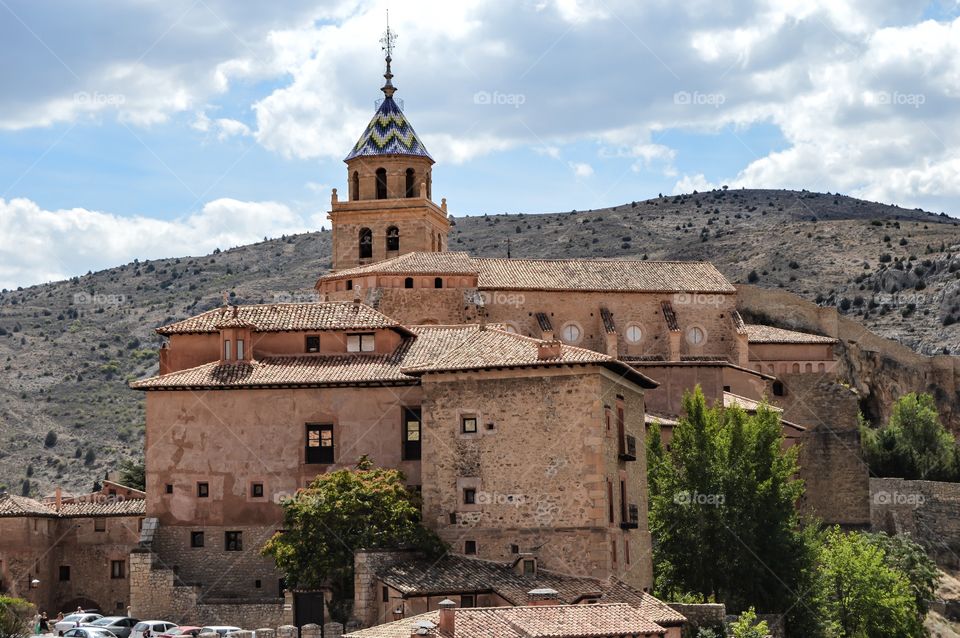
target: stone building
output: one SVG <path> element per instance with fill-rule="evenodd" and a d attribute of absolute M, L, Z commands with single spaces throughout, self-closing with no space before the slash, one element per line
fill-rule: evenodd
<path fill-rule="evenodd" d="M 805 457 L 804 472 L 818 477 L 806 505 L 829 521 L 855 526 L 869 523 L 867 471 L 840 460 L 855 437 L 855 393 L 833 382 L 835 338 L 745 322 L 738 311 L 738 291 L 712 264 L 699 262 L 490 259 L 447 250 L 448 206 L 432 202 L 432 159 L 397 103 L 388 60 L 384 100 L 347 159 L 348 199 L 332 194 L 333 271 L 316 281 L 322 303 L 256 305 L 218 308 L 157 329 L 164 338 L 159 375 L 131 384 L 146 393 L 146 524 L 133 563 L 133 613 L 187 621 L 197 614 L 274 627 L 287 619 L 283 581 L 258 549 L 281 527 L 281 502 L 323 472 L 352 467 L 363 454 L 380 466 L 400 469 L 422 496 L 424 521 L 460 555 L 512 566 L 532 560 L 547 573 L 587 576 L 643 592 L 652 586 L 644 439 L 647 422 L 675 423 L 684 393 L 700 385 L 710 401 L 750 408 L 767 399 L 783 412 L 787 444 L 803 443 L 816 432 L 817 454 Z M 849 433 L 838 445 L 834 429 Z"/>

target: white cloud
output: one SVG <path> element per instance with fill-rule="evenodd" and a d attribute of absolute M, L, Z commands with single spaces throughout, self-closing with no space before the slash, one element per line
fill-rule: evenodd
<path fill-rule="evenodd" d="M 594 169 L 590 164 L 582 162 L 571 162 L 568 164 L 577 178 L 586 178 L 591 177 L 594 173 Z"/>
<path fill-rule="evenodd" d="M 698 174 L 694 175 L 685 175 L 675 183 L 672 194 L 679 194 L 690 193 L 694 191 L 703 192 L 715 189 L 717 186 L 706 179 L 703 174 Z"/>
<path fill-rule="evenodd" d="M 220 199 L 209 202 L 198 212 L 176 220 L 166 221 L 143 217 L 126 217 L 78 208 L 66 210 L 47 211 L 28 199 L 0 200 L 0 226 L 5 230 L 0 236 L 0 288 L 11 288 L 57 280 L 139 259 L 208 254 L 218 247 L 222 249 L 254 242 L 263 238 L 316 230 L 313 220 L 314 212 L 302 214 L 293 211 L 286 205 L 274 202 L 247 202 L 230 199 Z"/>

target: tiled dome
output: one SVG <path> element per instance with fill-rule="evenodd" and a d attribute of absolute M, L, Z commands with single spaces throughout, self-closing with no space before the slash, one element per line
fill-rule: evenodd
<path fill-rule="evenodd" d="M 393 97 L 388 95 L 384 99 L 362 135 L 345 160 L 363 156 L 409 155 L 432 158 L 399 107 Z"/>

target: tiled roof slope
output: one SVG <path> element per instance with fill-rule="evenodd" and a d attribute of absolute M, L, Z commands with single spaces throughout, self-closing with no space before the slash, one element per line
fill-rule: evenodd
<path fill-rule="evenodd" d="M 0 494 L 0 517 L 36 516 L 70 518 L 82 517 L 117 516 L 145 516 L 145 499 L 130 499 L 110 498 L 106 497 L 101 500 L 95 500 L 63 504 L 59 511 L 52 505 L 43 504 L 33 499 L 9 494 Z"/>
<path fill-rule="evenodd" d="M 837 343 L 836 339 L 828 337 L 757 324 L 745 324 L 749 343 L 814 344 L 830 344 Z"/>
<path fill-rule="evenodd" d="M 14 495 L 8 493 L 0 494 L 0 517 L 13 517 L 33 515 L 34 516 L 56 516 L 55 510 L 33 499 Z"/>
<path fill-rule="evenodd" d="M 444 252 L 440 253 L 412 253 L 366 266 L 340 271 L 320 278 L 321 281 L 374 273 L 395 274 L 477 274 L 479 287 L 484 289 L 609 291 L 734 293 L 735 289 L 710 262 L 666 262 L 635 260 L 600 260 L 578 259 L 563 260 L 492 258 L 472 258 L 465 252 Z"/>
<path fill-rule="evenodd" d="M 352 302 L 325 302 L 321 303 L 290 303 L 247 305 L 227 308 L 218 308 L 157 329 L 160 335 L 217 332 L 220 326 L 242 325 L 249 326 L 260 332 L 295 331 L 317 331 L 347 329 L 399 328 L 399 323 L 366 305 Z"/>
<path fill-rule="evenodd" d="M 402 155 L 413 155 L 432 159 L 425 147 L 393 98 L 388 95 L 382 102 L 362 135 L 346 158 L 348 160 L 363 156 Z"/>

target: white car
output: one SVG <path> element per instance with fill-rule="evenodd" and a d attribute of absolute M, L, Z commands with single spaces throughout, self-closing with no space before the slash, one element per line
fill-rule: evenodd
<path fill-rule="evenodd" d="M 54 625 L 54 633 L 59 636 L 63 636 L 67 630 L 72 629 L 84 624 L 88 624 L 103 617 L 101 614 L 91 613 L 75 613 L 66 616 Z"/>
<path fill-rule="evenodd" d="M 151 637 L 155 637 L 161 634 L 177 627 L 175 623 L 157 620 L 146 620 L 136 624 L 130 634 L 130 638 L 145 638 L 144 632 L 148 630 Z"/>
<path fill-rule="evenodd" d="M 206 626 L 201 629 L 200 634 L 207 633 L 217 633 L 222 638 L 231 633 L 242 630 L 241 628 L 232 626 Z"/>
<path fill-rule="evenodd" d="M 63 634 L 65 638 L 117 638 L 117 636 L 110 631 L 101 627 L 84 626 L 76 628 L 69 629 Z"/>

